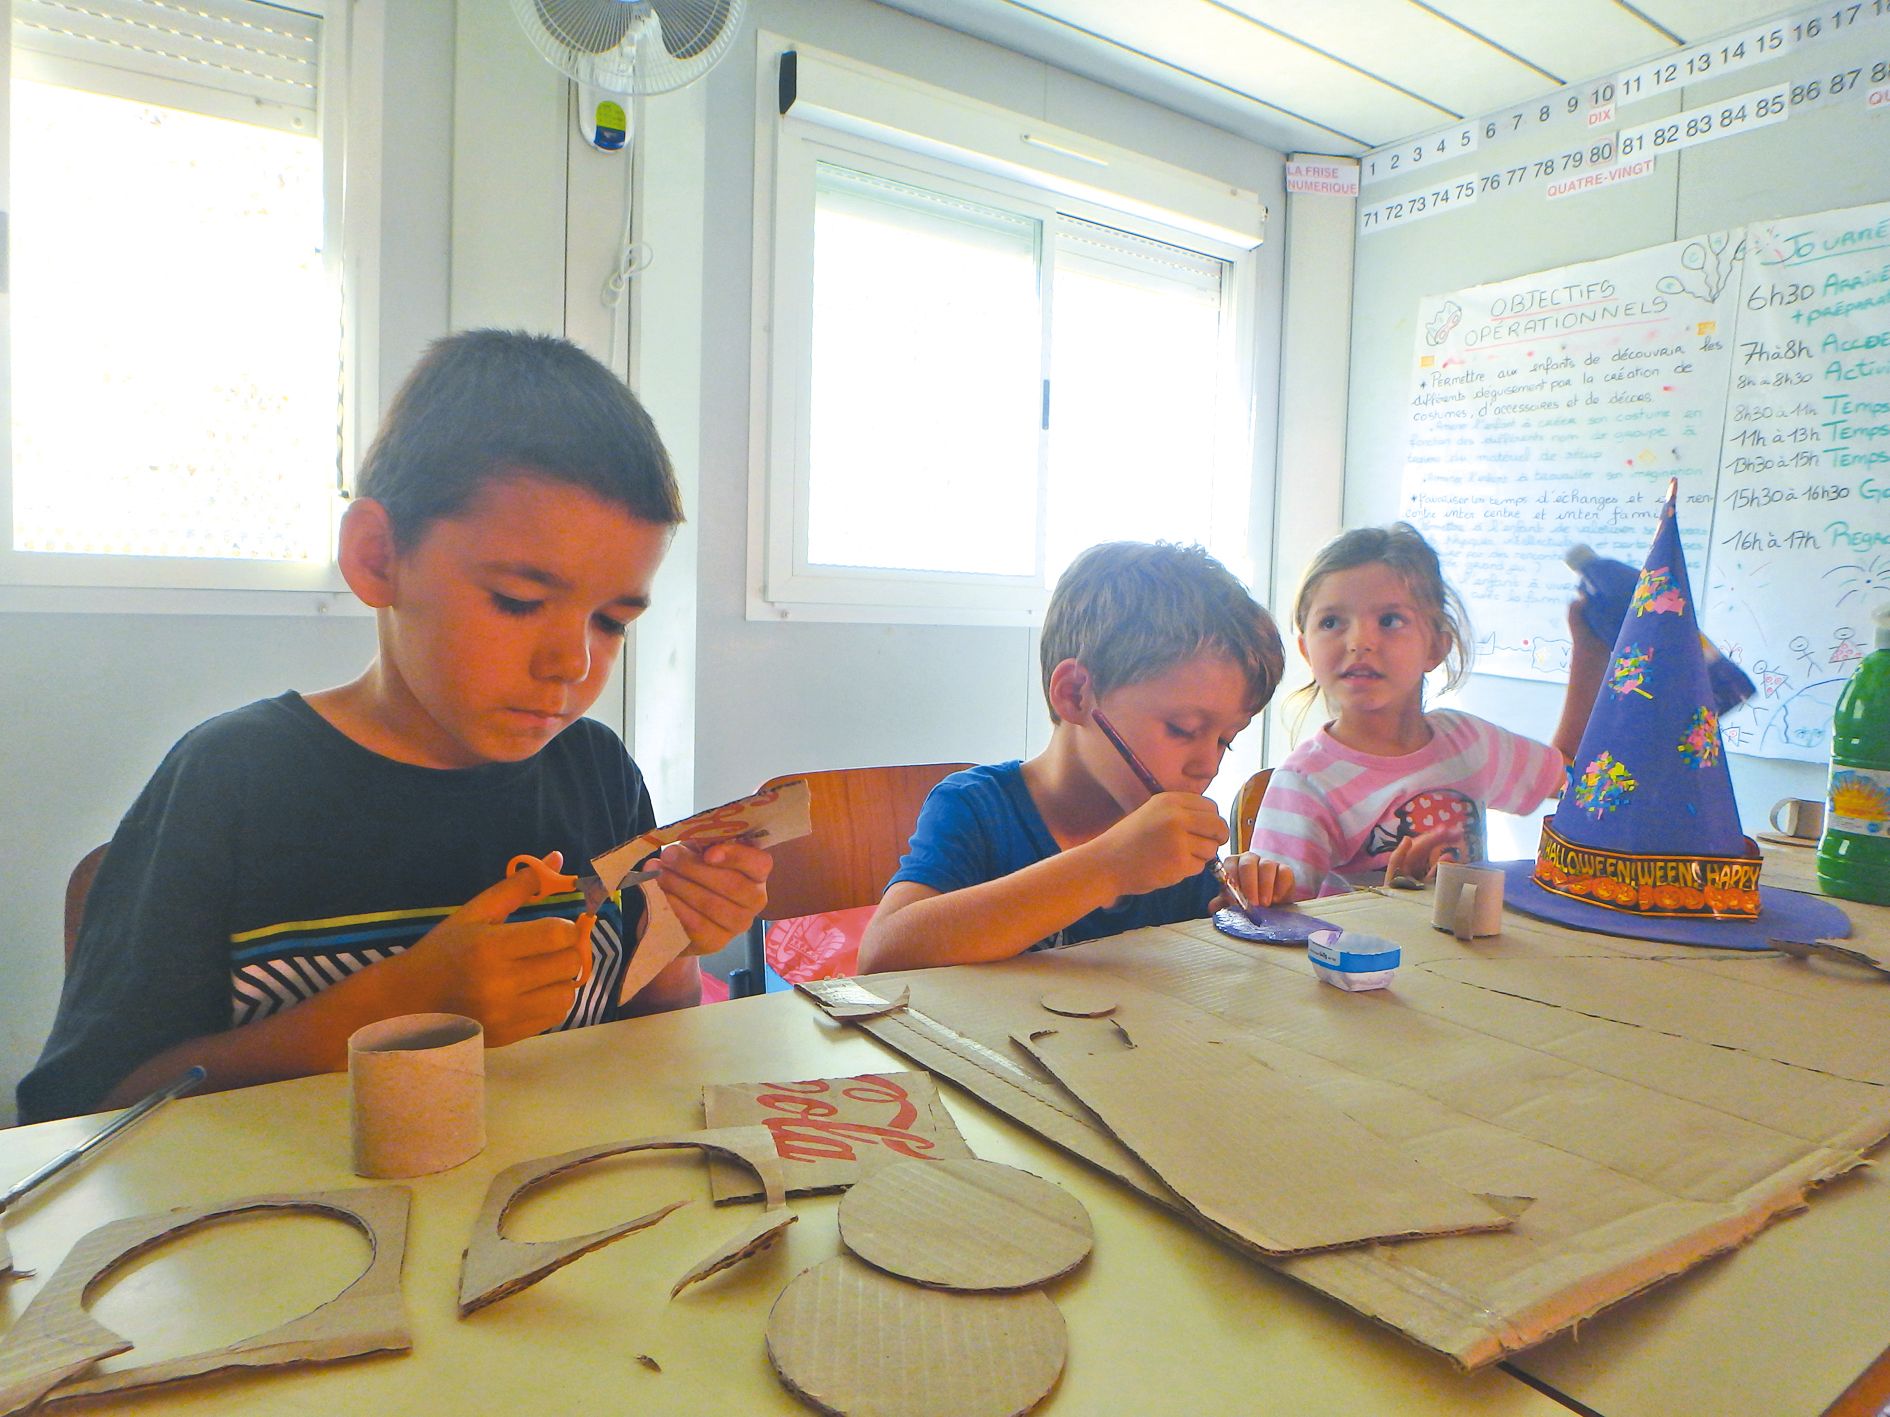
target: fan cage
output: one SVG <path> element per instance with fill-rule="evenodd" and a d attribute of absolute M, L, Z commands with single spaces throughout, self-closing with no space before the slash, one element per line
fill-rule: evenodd
<path fill-rule="evenodd" d="M 514 11 L 535 49 L 561 73 L 581 84 L 623 95 L 650 95 L 678 89 L 707 73 L 730 47 L 740 26 L 747 0 L 512 0 Z"/>

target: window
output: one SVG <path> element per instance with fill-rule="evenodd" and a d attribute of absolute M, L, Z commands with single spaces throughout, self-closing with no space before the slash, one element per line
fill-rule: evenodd
<path fill-rule="evenodd" d="M 904 128 L 859 119 L 879 101 L 858 74 L 800 53 L 794 64 L 801 94 L 785 118 L 765 120 L 773 141 L 772 184 L 757 194 L 771 315 L 757 341 L 757 387 L 767 390 L 751 484 L 750 614 L 762 617 L 849 618 L 1019 624 L 1035 621 L 1058 574 L 1083 547 L 1114 538 L 1198 540 L 1243 576 L 1251 569 L 1251 304 L 1259 203 L 1247 193 L 1255 235 L 1184 226 L 1185 213 L 1001 163 L 962 160 L 979 145 L 963 100 L 912 113 L 913 84 L 890 85 Z M 840 109 L 807 96 L 810 74 L 823 91 L 845 90 Z M 924 124 L 955 139 L 948 150 L 909 131 Z M 1071 163 L 1090 158 L 1059 143 Z"/>
<path fill-rule="evenodd" d="M 11 308 L 6 331 L 10 437 L 0 473 L 7 501 L 0 579 L 38 584 L 332 588 L 333 530 L 343 453 L 343 329 L 338 289 L 339 104 L 322 100 L 336 84 L 341 35 L 321 14 L 323 0 L 296 0 L 292 7 L 249 0 L 12 0 L 11 76 L 7 88 Z"/>

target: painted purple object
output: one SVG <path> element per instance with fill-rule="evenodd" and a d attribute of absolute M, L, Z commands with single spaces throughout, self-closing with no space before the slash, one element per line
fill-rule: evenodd
<path fill-rule="evenodd" d="M 1340 932 L 1342 927 L 1292 908 L 1253 907 L 1248 913 L 1233 909 L 1219 910 L 1212 919 L 1217 930 L 1232 937 L 1252 942 L 1280 944 L 1306 944 L 1314 932 L 1325 930 Z"/>

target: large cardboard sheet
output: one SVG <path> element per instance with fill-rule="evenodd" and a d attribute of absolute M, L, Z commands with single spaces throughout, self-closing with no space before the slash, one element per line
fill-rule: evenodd
<path fill-rule="evenodd" d="M 1502 937 L 1465 943 L 1430 929 L 1428 893 L 1364 893 L 1320 904 L 1329 919 L 1400 943 L 1405 962 L 1388 990 L 1349 995 L 1316 981 L 1301 950 L 1231 941 L 1205 924 L 1149 930 L 1001 963 L 868 977 L 858 983 L 881 997 L 910 989 L 910 1007 L 861 1026 L 1072 1152 L 1178 1209 L 1175 1196 L 1011 1038 L 1049 1020 L 1039 1001 L 1054 986 L 1162 996 L 1179 1018 L 1204 1015 L 1245 1053 L 1291 1078 L 1435 1175 L 1474 1195 L 1517 1198 L 1512 1228 L 1270 1260 L 1275 1267 L 1473 1368 L 1524 1348 L 1744 1240 L 1804 1204 L 1812 1187 L 1857 1165 L 1890 1133 L 1890 992 L 1877 977 L 1811 962 L 1596 937 L 1508 913 Z M 1880 950 L 1890 939 L 1890 910 L 1846 904 L 1859 943 Z"/>

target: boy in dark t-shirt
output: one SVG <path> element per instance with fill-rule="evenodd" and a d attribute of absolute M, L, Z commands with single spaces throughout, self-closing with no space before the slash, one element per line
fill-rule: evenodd
<path fill-rule="evenodd" d="M 444 1011 L 478 1018 L 492 1047 L 532 1034 L 699 1002 L 695 960 L 743 931 L 764 906 L 768 854 L 738 843 L 664 850 L 655 884 L 689 938 L 689 951 L 629 1000 L 619 989 L 646 918 L 641 895 L 605 903 L 592 922 L 576 892 L 539 899 L 534 874 L 505 875 L 512 855 L 557 853 L 573 868 L 656 824 L 641 777 L 616 735 L 584 714 L 603 688 L 682 513 L 667 455 L 644 409 L 605 367 L 563 340 L 486 330 L 436 343 L 399 393 L 365 461 L 342 530 L 338 561 L 352 591 L 376 611 L 378 655 L 359 679 L 335 689 L 262 701 L 209 720 L 178 742 L 122 822 L 97 875 L 48 1046 L 17 1092 L 22 1119 L 39 1120 L 127 1102 L 198 1063 L 214 1087 L 233 1087 L 345 1067 L 347 1037 L 364 1023 L 407 1012 Z"/>

